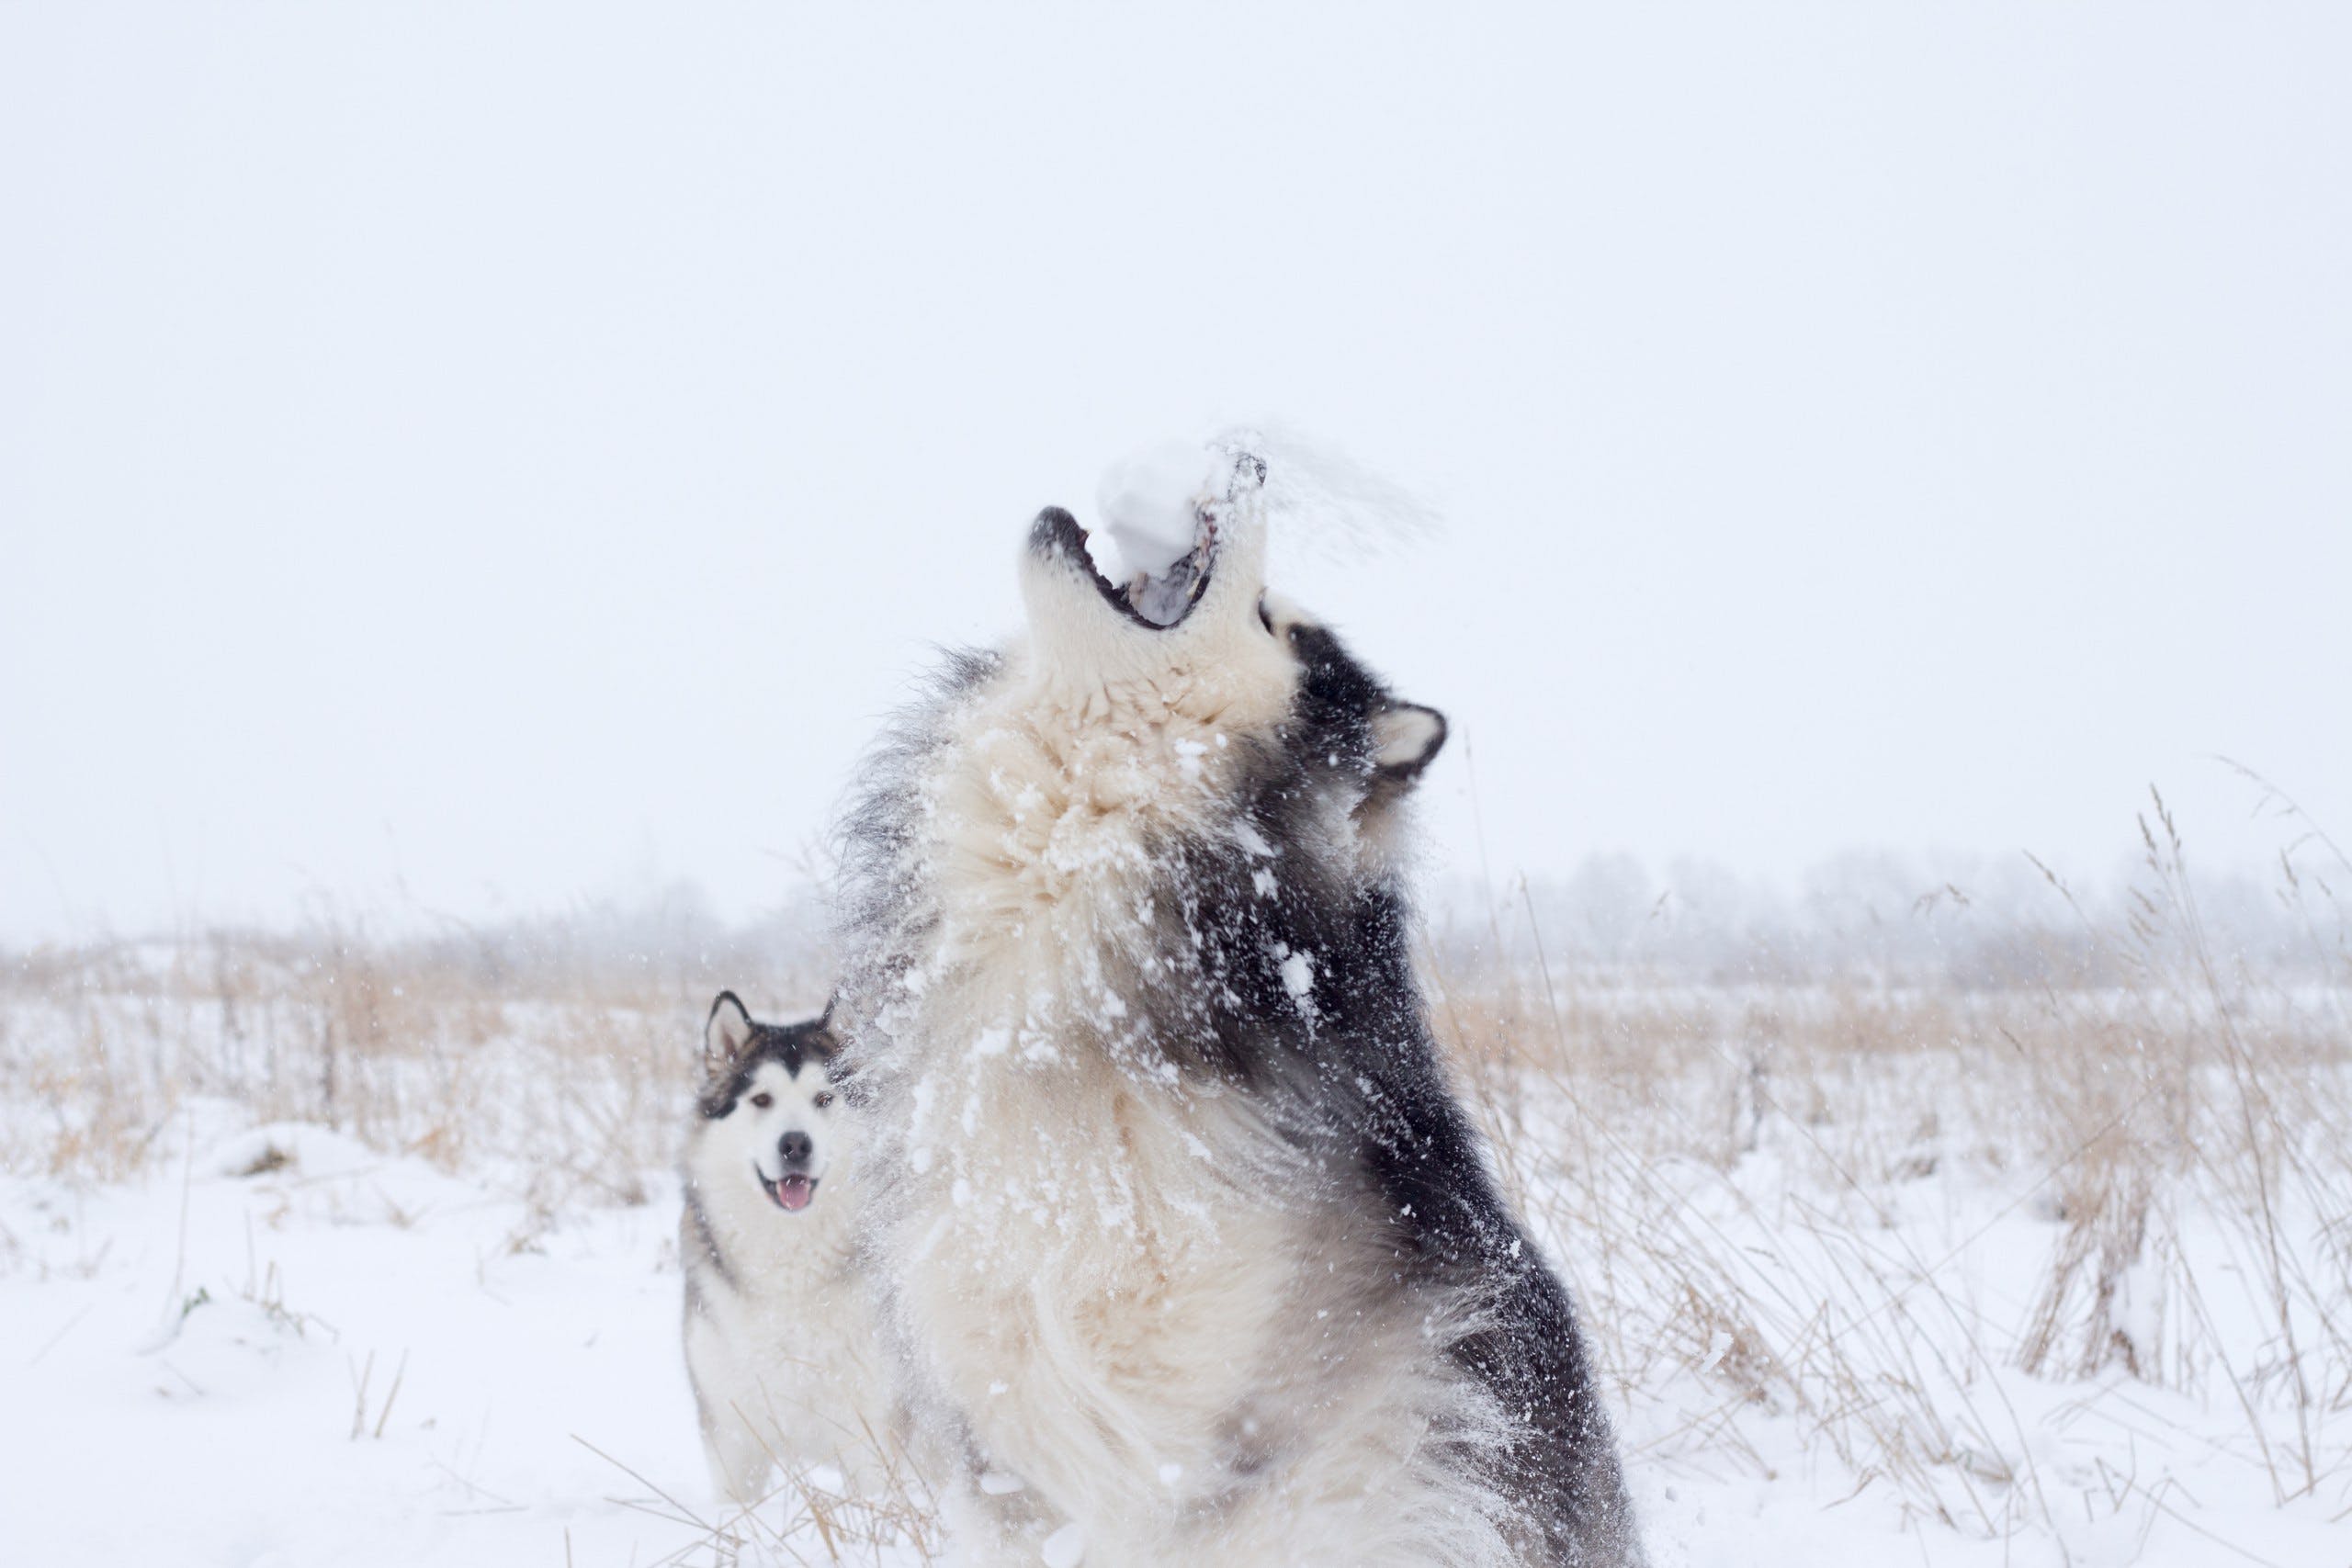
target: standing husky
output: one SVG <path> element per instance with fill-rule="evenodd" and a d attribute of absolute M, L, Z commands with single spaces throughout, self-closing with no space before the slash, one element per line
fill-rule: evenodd
<path fill-rule="evenodd" d="M 759 1500 L 774 1461 L 836 1464 L 853 1480 L 871 1472 L 888 1429 L 886 1385 L 856 1253 L 860 1201 L 835 1081 L 837 1044 L 827 1018 L 778 1027 L 755 1022 L 731 991 L 718 997 L 704 1028 L 704 1080 L 684 1159 L 684 1349 L 715 1488 L 747 1506 Z"/>
<path fill-rule="evenodd" d="M 1159 576 L 1119 586 L 1098 574 L 1074 518 L 1048 508 L 1030 532 L 1021 568 L 1029 631 L 1005 652 L 955 660 L 934 701 L 888 737 L 846 827 L 844 1032 L 872 1094 L 881 1185 L 871 1213 L 905 1389 L 937 1474 L 956 1477 L 952 1524 L 974 1562 L 1127 1568 L 1154 1564 L 1626 1565 L 1641 1562 L 1608 1427 L 1565 1292 L 1507 1211 L 1440 1066 L 1411 965 L 1397 840 L 1409 788 L 1445 739 L 1439 715 L 1398 701 L 1329 634 L 1263 592 L 1262 462 L 1240 456 L 1229 490 L 1199 499 L 1193 550 Z"/>

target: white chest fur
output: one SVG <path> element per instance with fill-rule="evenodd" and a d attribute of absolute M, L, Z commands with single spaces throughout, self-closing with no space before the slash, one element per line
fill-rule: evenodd
<path fill-rule="evenodd" d="M 682 1227 L 682 1247 L 691 1254 L 684 1346 L 717 1484 L 743 1501 L 758 1497 L 773 1456 L 797 1465 L 835 1465 L 854 1483 L 875 1472 L 890 1435 L 892 1416 L 887 1363 L 874 1329 L 874 1307 L 855 1247 L 864 1209 L 855 1184 L 839 1163 L 808 1212 L 783 1213 L 732 1163 L 707 1171 L 690 1162 L 687 1175 L 712 1247 L 698 1235 L 694 1209 Z"/>
<path fill-rule="evenodd" d="M 1216 1488 L 1250 1437 L 1249 1409 L 1315 1251 L 1307 1209 L 1269 1177 L 1271 1141 L 1243 1095 L 1181 1077 L 1144 1032 L 1168 910 L 1153 907 L 1155 833 L 1231 831 L 1211 817 L 1235 755 L 1224 737 L 1222 699 L 1126 706 L 1110 722 L 1023 697 L 970 714 L 930 784 L 926 845 L 937 919 L 887 1021 L 901 1050 L 889 1114 L 905 1190 L 890 1235 L 894 1291 L 928 1377 L 957 1407 L 988 1463 L 1017 1474 L 1075 1517 L 1175 1506 Z"/>

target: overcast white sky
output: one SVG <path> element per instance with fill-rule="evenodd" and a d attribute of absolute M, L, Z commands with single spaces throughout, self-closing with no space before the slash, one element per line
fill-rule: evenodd
<path fill-rule="evenodd" d="M 661 877 L 693 877 L 737 915 L 774 898 L 930 643 L 993 638 L 1015 620 L 1012 553 L 1040 503 L 1080 503 L 1121 449 L 1237 418 L 1281 417 L 1351 450 L 1443 508 L 1442 539 L 1351 566 L 1309 559 L 1293 581 L 1410 695 L 1448 709 L 1463 737 L 1429 784 L 1441 866 L 1476 860 L 1471 778 L 1494 867 L 1563 872 L 1594 851 L 1706 855 L 1772 877 L 1852 845 L 2115 860 L 2150 780 L 2177 795 L 2207 863 L 2252 857 L 2277 839 L 2208 753 L 2256 763 L 2352 833 L 2352 7 L 2145 5 L 1189 7 L 1157 20 L 1111 8 L 53 4 L 0 8 L 0 941 L 203 913 L 281 918 L 317 892 L 486 916 Z"/>

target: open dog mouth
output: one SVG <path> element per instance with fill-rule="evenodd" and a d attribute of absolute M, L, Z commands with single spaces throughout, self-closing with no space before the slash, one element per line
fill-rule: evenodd
<path fill-rule="evenodd" d="M 779 1208 L 787 1212 L 797 1213 L 806 1209 L 812 1201 L 819 1179 L 797 1173 L 787 1174 L 772 1181 L 755 1164 L 754 1169 L 763 1189 Z"/>
<path fill-rule="evenodd" d="M 1089 535 L 1068 511 L 1050 506 L 1040 513 L 1032 530 L 1031 547 L 1042 554 L 1057 554 L 1086 575 L 1105 603 L 1136 624 L 1153 631 L 1169 630 L 1182 624 L 1204 592 L 1214 576 L 1218 547 L 1218 525 L 1207 508 L 1198 508 L 1192 548 L 1159 573 L 1138 572 L 1124 582 L 1114 582 L 1099 570 L 1088 545 Z"/>

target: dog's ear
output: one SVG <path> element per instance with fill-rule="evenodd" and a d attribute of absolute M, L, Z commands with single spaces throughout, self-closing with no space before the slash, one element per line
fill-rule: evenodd
<path fill-rule="evenodd" d="M 860 1086 L 856 1083 L 854 1068 L 842 1055 L 845 1040 L 833 1022 L 837 997 L 829 999 L 823 1013 L 809 1025 L 803 1042 L 804 1048 L 820 1067 L 827 1080 L 854 1098 Z"/>
<path fill-rule="evenodd" d="M 1385 707 L 1373 718 L 1374 761 L 1375 773 L 1382 779 L 1399 784 L 1411 783 L 1435 759 L 1448 736 L 1448 724 L 1441 712 L 1420 705 L 1398 702 Z"/>
<path fill-rule="evenodd" d="M 715 1000 L 705 1026 L 702 1056 L 706 1075 L 714 1078 L 731 1069 L 750 1043 L 753 1025 L 746 1009 L 732 991 L 722 991 Z"/>

